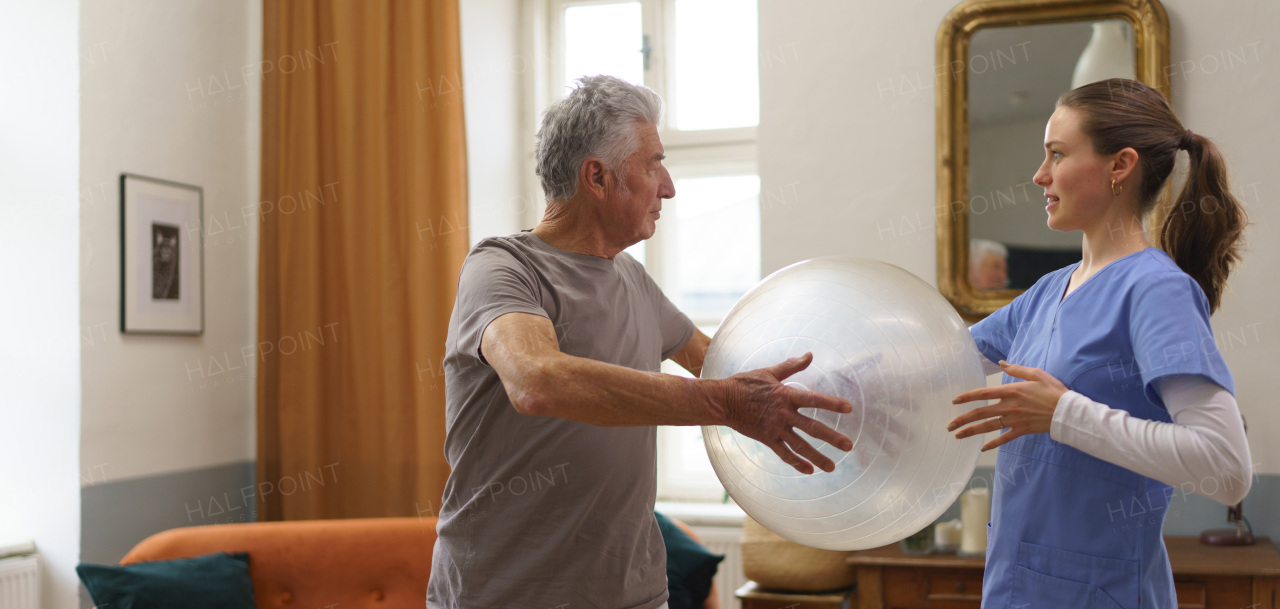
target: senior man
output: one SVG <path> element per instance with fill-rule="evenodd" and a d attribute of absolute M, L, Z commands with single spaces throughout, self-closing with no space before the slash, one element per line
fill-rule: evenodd
<path fill-rule="evenodd" d="M 430 608 L 566 607 L 663 608 L 667 598 L 664 543 L 654 517 L 656 425 L 725 425 L 763 443 L 800 472 L 830 471 L 835 464 L 798 435 L 796 428 L 846 451 L 851 440 L 797 411 L 804 407 L 850 412 L 850 404 L 837 398 L 785 386 L 780 381 L 810 365 L 810 354 L 722 380 L 699 380 L 658 373 L 661 360 L 670 358 L 697 376 L 710 340 L 671 304 L 644 270 L 624 249 L 653 235 L 664 200 L 675 196 L 658 133 L 663 101 L 652 91 L 609 76 L 581 78 L 579 87 L 546 111 L 537 136 L 536 168 L 547 197 L 546 215 L 532 231 L 480 241 L 463 264 L 446 346 L 446 455 L 452 471 L 445 489 L 427 599 Z"/>
<path fill-rule="evenodd" d="M 1009 283 L 1008 270 L 1008 250 L 1006 246 L 998 242 L 987 239 L 971 239 L 970 244 L 969 265 L 970 271 L 969 276 L 971 285 L 977 289 L 1006 289 Z"/>

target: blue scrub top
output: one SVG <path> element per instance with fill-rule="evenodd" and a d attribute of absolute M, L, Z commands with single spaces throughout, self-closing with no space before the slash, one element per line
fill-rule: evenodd
<path fill-rule="evenodd" d="M 1161 533 L 1167 507 L 1177 491 L 1184 495 L 1193 489 L 1176 489 L 1051 439 L 1048 433 L 1025 435 L 998 448 L 982 604 L 983 608 L 1176 607 L 1174 584 Z M 1198 374 L 1234 393 L 1233 379 L 1216 346 L 1209 321 L 1209 305 L 1199 285 L 1158 248 L 1148 248 L 1112 262 L 1063 298 L 1075 265 L 1047 274 L 1019 298 L 970 328 L 979 350 L 989 359 L 1044 369 L 1073 391 L 1139 418 L 1167 422 L 1172 421 L 1153 384 L 1157 379 L 1177 375 Z M 1005 374 L 1003 383 L 1021 381 Z"/>

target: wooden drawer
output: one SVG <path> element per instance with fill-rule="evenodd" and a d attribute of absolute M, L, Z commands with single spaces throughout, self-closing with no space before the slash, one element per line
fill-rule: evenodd
<path fill-rule="evenodd" d="M 888 567 L 883 570 L 884 599 L 887 607 L 910 607 L 922 609 L 977 609 L 981 604 L 982 571 L 969 569 L 923 569 Z"/>
<path fill-rule="evenodd" d="M 1217 576 L 1199 577 L 1175 577 L 1175 587 L 1179 609 L 1204 609 L 1223 608 L 1242 609 L 1254 606 L 1253 581 L 1250 577 Z"/>
<path fill-rule="evenodd" d="M 1207 592 L 1204 582 L 1196 581 L 1175 581 L 1175 590 L 1179 609 L 1206 609 L 1207 605 Z"/>

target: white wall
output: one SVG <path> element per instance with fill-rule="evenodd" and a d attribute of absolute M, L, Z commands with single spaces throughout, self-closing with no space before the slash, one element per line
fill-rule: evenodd
<path fill-rule="evenodd" d="M 789 1 L 761 0 L 759 6 L 761 69 L 761 123 L 759 131 L 759 165 L 762 182 L 763 273 L 817 255 L 846 254 L 885 259 L 929 280 L 934 276 L 933 204 L 934 200 L 934 37 L 938 24 L 954 3 L 949 0 L 864 3 L 829 1 L 805 3 L 803 11 Z"/>
<path fill-rule="evenodd" d="M 460 4 L 463 90 L 467 147 L 470 244 L 488 236 L 508 234 L 532 227 L 524 222 L 534 199 L 521 194 L 522 155 L 531 136 L 520 125 L 523 78 L 535 67 L 520 47 L 520 0 L 463 0 Z"/>
<path fill-rule="evenodd" d="M 52 0 L 36 3 L 7 3 L 0 25 L 0 134 L 0 253 L 0 282 L 5 294 L 0 300 L 0 335 L 4 346 L 0 351 L 0 543 L 34 539 L 46 565 L 42 589 L 45 607 L 71 607 L 76 602 L 77 580 L 73 569 L 79 558 L 80 509 L 79 426 L 81 386 L 78 310 L 80 304 L 77 259 L 81 252 L 78 236 L 79 86 L 78 56 L 79 0 Z"/>
<path fill-rule="evenodd" d="M 83 3 L 80 25 L 82 63 L 80 109 L 81 258 L 81 310 L 83 393 L 81 463 L 91 484 L 249 460 L 255 457 L 253 347 L 256 342 L 256 220 L 253 206 L 258 200 L 261 49 L 261 4 L 258 0 L 170 2 L 158 0 L 96 0 Z M 204 187 L 205 332 L 201 337 L 121 334 L 119 330 L 119 173 L 130 172 Z"/>
<path fill-rule="evenodd" d="M 894 263 L 932 282 L 936 280 L 934 223 L 935 171 L 934 41 L 939 23 L 956 2 L 951 0 L 863 3 L 830 0 L 799 3 L 777 0 L 760 0 L 761 108 L 759 163 L 762 184 L 763 264 L 765 273 L 818 254 L 848 254 L 878 258 Z M 1264 202 L 1275 199 L 1280 187 L 1273 177 L 1274 141 L 1280 138 L 1280 124 L 1273 117 L 1276 98 L 1280 98 L 1280 57 L 1276 54 L 1274 32 L 1280 28 L 1280 4 L 1239 0 L 1210 3 L 1191 0 L 1164 0 L 1172 26 L 1174 107 L 1189 127 L 1218 141 L 1230 158 L 1234 187 L 1251 207 L 1250 250 L 1213 322 L 1237 382 L 1237 397 L 1249 424 L 1257 473 L 1280 474 L 1280 446 L 1269 439 L 1280 433 L 1280 411 L 1274 407 L 1269 385 L 1275 361 L 1280 361 L 1280 290 L 1274 280 L 1280 258 L 1280 218 Z"/>

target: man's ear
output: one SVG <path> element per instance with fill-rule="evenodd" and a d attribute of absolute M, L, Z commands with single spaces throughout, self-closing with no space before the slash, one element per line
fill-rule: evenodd
<path fill-rule="evenodd" d="M 1139 157 L 1136 151 L 1132 147 L 1127 147 L 1116 153 L 1113 157 L 1111 168 L 1111 178 L 1118 183 L 1129 183 L 1130 178 L 1136 178 L 1139 161 Z"/>
<path fill-rule="evenodd" d="M 588 193 L 594 197 L 602 200 L 606 198 L 607 188 L 607 181 L 611 178 L 602 161 L 596 157 L 588 157 L 581 165 L 579 178 L 581 186 Z"/>

